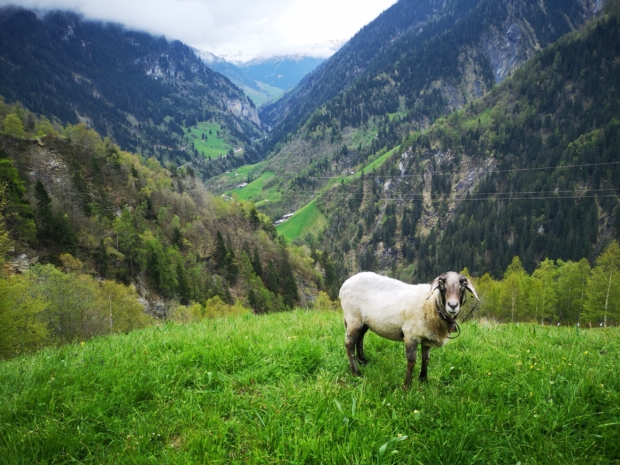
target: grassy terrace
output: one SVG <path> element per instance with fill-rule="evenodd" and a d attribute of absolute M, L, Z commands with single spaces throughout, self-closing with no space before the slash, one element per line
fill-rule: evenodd
<path fill-rule="evenodd" d="M 401 389 L 406 367 L 403 345 L 368 334 L 365 348 L 370 360 L 362 379 L 350 375 L 343 344 L 341 312 L 297 311 L 286 313 L 212 320 L 190 325 L 167 324 L 123 335 L 98 339 L 0 363 L 0 456 L 5 464 L 90 462 L 97 463 L 314 463 L 339 464 L 405 463 L 558 464 L 612 464 L 620 459 L 620 328 L 580 330 L 567 327 L 542 327 L 529 324 L 509 325 L 464 324 L 459 338 L 432 352 L 427 384 L 414 383 L 410 392 Z"/>

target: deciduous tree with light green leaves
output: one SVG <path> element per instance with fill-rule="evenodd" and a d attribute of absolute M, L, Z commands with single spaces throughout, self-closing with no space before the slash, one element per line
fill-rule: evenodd
<path fill-rule="evenodd" d="M 527 287 L 527 275 L 519 258 L 515 256 L 512 262 L 507 268 L 504 279 L 502 283 L 502 289 L 500 295 L 500 307 L 504 316 L 509 316 L 511 322 L 515 322 L 515 318 L 520 319 L 525 309 L 525 294 Z"/>
<path fill-rule="evenodd" d="M 23 123 L 19 117 L 12 113 L 6 116 L 4 120 L 4 129 L 5 133 L 15 137 L 23 137 L 24 133 Z"/>
<path fill-rule="evenodd" d="M 5 182 L 0 185 L 0 277 L 2 272 L 2 268 L 4 264 L 4 258 L 6 254 L 10 249 L 11 245 L 11 241 L 7 230 L 5 225 L 4 212 L 7 202 L 5 194 L 7 186 Z"/>
<path fill-rule="evenodd" d="M 31 281 L 28 276 L 19 275 L 11 278 L 0 278 L 0 358 L 6 358 L 35 350 L 43 346 L 47 341 L 48 332 L 45 324 L 40 318 L 40 314 L 46 308 L 43 300 L 31 294 Z"/>
<path fill-rule="evenodd" d="M 564 262 L 558 259 L 557 276 L 557 308 L 559 320 L 563 322 L 568 322 L 575 324 L 580 321 L 580 318 L 583 312 L 588 281 L 590 275 L 591 269 L 588 261 L 584 258 L 577 262 Z"/>
<path fill-rule="evenodd" d="M 583 323 L 591 323 L 592 325 L 603 326 L 620 323 L 620 311 L 617 304 L 620 300 L 620 245 L 614 240 L 601 254 L 596 261 L 596 265 L 592 270 L 587 286 L 586 297 L 582 319 Z"/>
<path fill-rule="evenodd" d="M 553 260 L 546 259 L 541 262 L 539 267 L 533 273 L 534 282 L 536 283 L 530 291 L 530 295 L 533 301 L 534 311 L 534 319 L 542 324 L 546 320 L 552 320 L 555 314 L 556 303 L 557 299 L 555 282 L 556 270 L 556 266 Z"/>

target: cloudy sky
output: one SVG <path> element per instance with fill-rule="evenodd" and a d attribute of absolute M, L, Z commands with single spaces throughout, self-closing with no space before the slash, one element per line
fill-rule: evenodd
<path fill-rule="evenodd" d="M 345 41 L 397 0 L 151 0 L 147 2 L 140 0 L 16 0 L 10 1 L 0 0 L 0 5 L 17 4 L 28 8 L 49 9 L 55 8 L 76 10 L 88 18 L 119 22 L 129 27 L 157 34 L 164 34 L 167 38 L 180 40 L 195 47 L 221 56 L 245 58 L 312 51 L 314 55 L 327 56 L 330 52 L 323 44 L 329 41 Z"/>

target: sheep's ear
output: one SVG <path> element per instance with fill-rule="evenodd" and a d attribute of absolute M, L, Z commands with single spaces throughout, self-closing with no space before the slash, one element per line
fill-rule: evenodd
<path fill-rule="evenodd" d="M 432 294 L 438 287 L 443 286 L 445 285 L 446 279 L 445 274 L 442 274 L 434 279 L 434 280 L 431 284 L 431 288 L 427 297 L 426 300 L 428 300 Z"/>
<path fill-rule="evenodd" d="M 478 302 L 480 302 L 480 300 L 474 287 L 470 279 L 466 278 L 465 288 L 469 290 Z"/>

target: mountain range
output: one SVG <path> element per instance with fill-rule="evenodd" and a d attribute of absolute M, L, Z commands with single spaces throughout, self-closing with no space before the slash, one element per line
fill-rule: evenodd
<path fill-rule="evenodd" d="M 284 217 L 276 230 L 299 250 L 308 250 L 323 286 L 335 299 L 339 282 L 356 271 L 373 270 L 411 280 L 427 280 L 445 269 L 469 268 L 498 277 L 518 254 L 529 273 L 545 258 L 593 261 L 608 242 L 619 238 L 618 173 L 614 153 L 620 128 L 618 1 L 567 0 L 563 1 L 399 0 L 277 100 L 259 108 L 242 92 L 268 80 L 278 62 L 254 75 L 246 68 L 196 51 L 180 43 L 127 30 L 118 25 L 89 22 L 70 13 L 56 12 L 40 17 L 22 8 L 3 9 L 0 15 L 3 66 L 0 75 L 0 92 L 10 105 L 19 100 L 27 109 L 56 119 L 56 124 L 83 122 L 117 142 L 121 148 L 157 158 L 173 174 L 204 177 L 213 192 L 235 202 L 253 201 L 260 212 L 274 219 Z M 242 251 L 233 240 L 236 257 Z"/>
<path fill-rule="evenodd" d="M 227 77 L 247 94 L 257 106 L 276 100 L 293 87 L 307 74 L 312 71 L 323 62 L 324 58 L 301 55 L 279 56 L 264 58 L 257 58 L 244 62 L 230 62 L 209 52 L 198 50 L 194 50 L 207 66 Z"/>
<path fill-rule="evenodd" d="M 575 2 L 426 2 L 418 9 L 412 2 L 400 1 L 367 27 L 282 99 L 260 109 L 262 120 L 274 125 L 266 146 L 271 151 L 266 161 L 257 166 L 249 190 L 260 209 L 276 217 L 295 212 L 292 218 L 277 227 L 288 239 L 327 249 L 338 264 L 340 277 L 365 269 L 394 273 L 412 280 L 430 279 L 442 269 L 470 266 L 499 275 L 517 254 L 530 272 L 545 257 L 575 260 L 585 257 L 592 261 L 606 243 L 618 236 L 617 179 L 613 166 L 604 170 L 605 163 L 613 163 L 613 152 L 604 150 L 617 137 L 616 66 L 618 54 L 614 37 L 616 3 Z M 554 167 L 568 164 L 567 152 L 576 164 L 601 163 L 595 171 L 567 177 Z M 465 200 L 480 190 L 489 202 Z M 542 196 L 543 190 L 550 197 L 538 200 L 523 194 L 523 190 Z M 602 144 L 595 157 L 589 152 L 593 144 Z M 516 182 L 513 171 L 528 168 Z M 554 198 L 554 192 L 571 197 L 572 201 Z M 409 18 L 399 30 L 397 18 Z M 561 66 L 548 62 L 558 54 Z M 595 26 L 583 27 L 596 17 Z"/>

